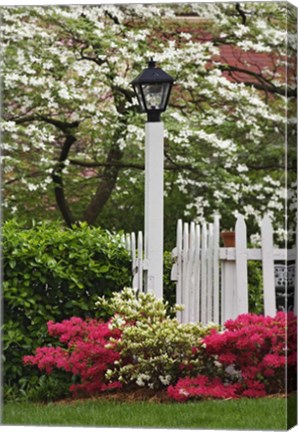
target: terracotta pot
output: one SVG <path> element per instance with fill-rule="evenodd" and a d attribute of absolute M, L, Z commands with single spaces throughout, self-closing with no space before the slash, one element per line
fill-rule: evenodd
<path fill-rule="evenodd" d="M 235 232 L 231 231 L 224 231 L 222 232 L 221 233 L 221 237 L 223 241 L 224 245 L 224 247 L 235 247 Z"/>

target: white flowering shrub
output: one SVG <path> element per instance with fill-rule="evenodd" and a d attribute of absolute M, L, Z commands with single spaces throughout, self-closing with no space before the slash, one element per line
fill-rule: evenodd
<path fill-rule="evenodd" d="M 158 300 L 152 293 L 141 293 L 137 295 L 133 289 L 125 288 L 122 292 L 114 293 L 112 299 L 106 300 L 101 297 L 96 304 L 114 314 L 110 324 L 111 328 L 119 328 L 122 332 L 122 336 L 117 343 L 117 348 L 120 353 L 120 360 L 115 363 L 115 369 L 107 371 L 106 378 L 119 381 L 125 384 L 132 384 L 153 389 L 158 389 L 174 383 L 185 373 L 197 373 L 201 367 L 201 360 L 197 352 L 195 356 L 192 350 L 193 345 L 198 346 L 201 338 L 207 334 L 214 325 L 203 327 L 199 324 L 180 324 L 176 318 L 170 317 L 168 313 L 182 309 L 177 304 L 171 311 L 166 301 Z"/>

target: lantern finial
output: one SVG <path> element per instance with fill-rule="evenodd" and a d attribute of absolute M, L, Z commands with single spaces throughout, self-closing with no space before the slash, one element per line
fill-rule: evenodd
<path fill-rule="evenodd" d="M 148 62 L 148 67 L 150 68 L 154 68 L 156 66 L 156 62 L 154 60 L 152 56 Z"/>

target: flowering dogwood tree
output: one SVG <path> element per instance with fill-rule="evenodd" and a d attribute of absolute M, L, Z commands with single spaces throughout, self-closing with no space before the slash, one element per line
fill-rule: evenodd
<path fill-rule="evenodd" d="M 170 232 L 179 216 L 200 221 L 210 218 L 216 210 L 222 215 L 222 227 L 231 228 L 236 211 L 244 213 L 251 227 L 258 223 L 265 212 L 272 216 L 281 241 L 284 237 L 283 215 L 285 211 L 286 188 L 296 180 L 291 153 L 295 147 L 295 131 L 291 129 L 296 91 L 294 85 L 295 39 L 289 32 L 295 24 L 294 12 L 288 4 L 282 3 L 130 5 L 23 7 L 3 8 L 2 44 L 3 64 L 3 122 L 4 196 L 5 218 L 15 214 L 28 221 L 33 217 L 57 217 L 57 208 L 68 225 L 80 220 L 113 228 L 136 229 L 142 225 L 144 158 L 144 118 L 139 113 L 130 82 L 146 65 L 147 59 L 152 56 L 176 81 L 169 108 L 163 117 L 167 130 L 165 140 L 165 197 L 166 227 Z M 289 170 L 290 175 L 286 178 L 284 169 L 286 156 Z M 193 22 L 187 19 L 188 14 L 197 18 Z M 284 152 L 287 137 L 289 153 Z M 294 206 L 289 195 L 289 209 Z"/>

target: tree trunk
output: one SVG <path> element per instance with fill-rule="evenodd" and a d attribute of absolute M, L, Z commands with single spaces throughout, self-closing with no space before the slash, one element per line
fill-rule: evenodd
<path fill-rule="evenodd" d="M 85 221 L 90 225 L 94 224 L 97 218 L 113 191 L 117 180 L 120 168 L 117 164 L 122 158 L 123 154 L 118 147 L 114 146 L 110 149 L 108 156 L 107 163 L 116 163 L 116 166 L 107 166 L 105 167 L 101 176 L 101 180 L 93 197 L 84 214 L 83 219 Z"/>
<path fill-rule="evenodd" d="M 57 205 L 66 223 L 70 228 L 75 221 L 71 211 L 66 199 L 64 192 L 64 188 L 62 174 L 63 169 L 65 165 L 64 163 L 68 156 L 69 151 L 72 145 L 77 139 L 72 135 L 67 135 L 58 162 L 52 173 L 52 178 L 55 186 L 54 191 Z"/>

